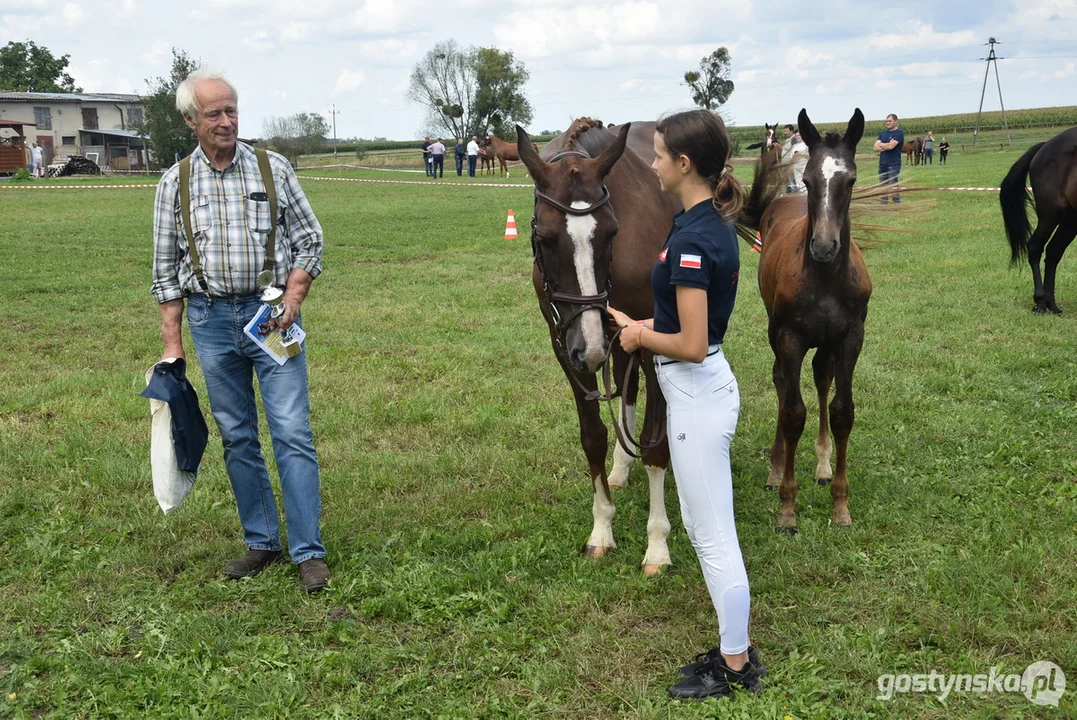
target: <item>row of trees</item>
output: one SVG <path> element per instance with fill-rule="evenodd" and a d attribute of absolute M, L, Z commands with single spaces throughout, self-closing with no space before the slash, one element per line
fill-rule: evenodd
<path fill-rule="evenodd" d="M 514 136 L 514 125 L 530 125 L 534 112 L 523 91 L 530 72 L 509 52 L 490 47 L 461 47 L 452 39 L 437 43 L 412 70 L 407 97 L 427 107 L 424 129 L 428 134 L 461 139 L 494 134 L 507 138 Z M 143 100 L 143 123 L 136 129 L 146 139 L 158 160 L 165 163 L 192 152 L 198 139 L 175 108 L 176 89 L 185 77 L 201 64 L 184 51 L 174 48 L 170 75 L 146 79 L 149 93 Z M 71 59 L 66 54 L 56 58 L 48 49 L 31 42 L 10 42 L 0 49 L 0 90 L 36 92 L 82 92 L 66 70 Z M 300 155 L 317 152 L 324 147 L 330 129 L 325 118 L 315 112 L 265 119 L 263 127 L 264 140 L 295 163 Z M 697 105 L 716 112 L 727 101 L 735 86 L 729 78 L 731 60 L 728 50 L 722 46 L 701 60 L 700 69 L 686 72 L 683 79 Z"/>

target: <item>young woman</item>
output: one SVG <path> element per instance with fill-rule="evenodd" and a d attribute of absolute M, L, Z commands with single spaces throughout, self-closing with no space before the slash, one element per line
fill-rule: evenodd
<path fill-rule="evenodd" d="M 731 146 L 722 121 L 710 111 L 698 110 L 671 115 L 657 123 L 654 144 L 656 156 L 652 165 L 664 191 L 681 197 L 685 210 L 677 215 L 651 276 L 655 300 L 654 319 L 636 321 L 611 307 L 609 313 L 622 330 L 619 341 L 629 353 L 642 347 L 654 352 L 660 385 L 668 407 L 667 426 L 671 458 L 679 496 L 683 522 L 697 554 L 718 619 L 720 645 L 679 670 L 683 680 L 669 689 L 675 699 L 699 699 L 729 695 L 736 684 L 752 692 L 761 692 L 764 669 L 748 639 L 750 599 L 748 581 L 735 529 L 729 447 L 737 425 L 740 403 L 738 384 L 720 347 L 735 303 L 739 271 L 739 248 L 733 222 L 745 204 L 745 195 L 728 162 Z"/>

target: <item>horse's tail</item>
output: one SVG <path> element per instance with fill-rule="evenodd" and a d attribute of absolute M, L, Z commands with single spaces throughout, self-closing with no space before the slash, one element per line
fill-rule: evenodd
<path fill-rule="evenodd" d="M 756 165 L 750 192 L 738 223 L 738 233 L 751 245 L 755 244 L 756 235 L 761 229 L 761 219 L 766 210 L 773 201 L 780 196 L 784 188 L 786 166 L 776 159 L 764 157 Z"/>
<path fill-rule="evenodd" d="M 1011 249 L 1011 265 L 1016 265 L 1020 259 L 1027 257 L 1027 245 L 1032 230 L 1027 211 L 1028 206 L 1034 207 L 1034 199 L 1025 186 L 1026 180 L 1033 158 L 1045 143 L 1041 142 L 1032 146 L 1011 168 L 1001 183 L 999 197 L 1005 229 Z"/>

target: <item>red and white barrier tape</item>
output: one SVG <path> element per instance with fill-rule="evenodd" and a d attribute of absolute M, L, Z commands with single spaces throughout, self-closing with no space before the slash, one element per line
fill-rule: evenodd
<path fill-rule="evenodd" d="M 127 188 L 156 188 L 158 184 L 95 184 L 91 185 L 0 185 L 0 189 L 19 190 L 48 190 L 71 189 L 104 189 Z"/>

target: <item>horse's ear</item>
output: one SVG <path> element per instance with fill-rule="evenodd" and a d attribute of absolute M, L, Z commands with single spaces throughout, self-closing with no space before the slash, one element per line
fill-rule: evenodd
<path fill-rule="evenodd" d="M 863 114 L 859 108 L 856 108 L 848 124 L 843 140 L 846 146 L 854 150 L 862 137 L 865 129 L 865 119 Z"/>
<path fill-rule="evenodd" d="M 798 116 L 798 126 L 801 137 L 810 150 L 820 141 L 820 134 L 808 116 L 806 109 L 802 108 Z"/>
<path fill-rule="evenodd" d="M 536 185 L 545 185 L 545 180 L 547 163 L 541 159 L 535 146 L 531 140 L 529 134 L 520 126 L 516 125 L 517 137 L 517 145 L 520 158 L 531 174 L 535 181 Z"/>
<path fill-rule="evenodd" d="M 593 161 L 594 166 L 598 168 L 600 178 L 604 178 L 611 170 L 614 165 L 624 152 L 631 123 L 626 123 L 621 126 L 617 137 L 603 152 L 598 158 Z"/>

